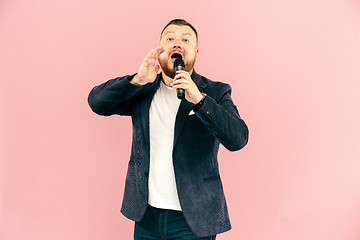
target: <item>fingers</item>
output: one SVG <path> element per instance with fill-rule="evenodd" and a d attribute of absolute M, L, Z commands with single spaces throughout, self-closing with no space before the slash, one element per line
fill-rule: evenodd
<path fill-rule="evenodd" d="M 175 75 L 173 82 L 169 85 L 172 87 L 178 89 L 180 88 L 185 90 L 185 99 L 189 102 L 195 104 L 199 102 L 203 96 L 194 82 L 191 78 L 190 74 L 188 72 L 184 71 L 177 71 L 176 76 Z"/>
<path fill-rule="evenodd" d="M 159 56 L 163 51 L 164 53 L 164 49 L 163 47 L 159 45 L 160 46 L 158 46 L 150 51 L 146 57 L 145 60 L 149 61 L 150 60 L 157 60 Z"/>
<path fill-rule="evenodd" d="M 178 80 L 180 79 L 184 79 L 191 80 L 192 82 L 190 74 L 188 72 L 184 71 L 177 71 L 173 81 L 173 83 Z"/>
<path fill-rule="evenodd" d="M 159 47 L 158 45 L 155 49 L 155 54 L 154 56 L 157 60 L 159 56 L 159 55 L 165 51 L 163 47 L 159 45 Z"/>
<path fill-rule="evenodd" d="M 151 82 L 155 80 L 157 75 L 160 68 L 160 67 L 157 62 L 157 60 L 159 56 L 164 50 L 162 46 L 157 46 L 157 47 L 151 50 L 143 60 L 140 65 L 138 72 L 139 81 L 142 83 L 146 83 Z"/>
<path fill-rule="evenodd" d="M 171 87 L 178 88 L 188 89 L 192 87 L 192 85 L 195 85 L 192 80 L 188 72 L 182 71 L 178 71 L 173 81 L 170 85 Z"/>

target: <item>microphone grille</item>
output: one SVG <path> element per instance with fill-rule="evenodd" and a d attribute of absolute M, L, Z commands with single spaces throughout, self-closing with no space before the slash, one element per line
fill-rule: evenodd
<path fill-rule="evenodd" d="M 178 67 L 176 66 L 181 66 L 185 68 L 185 66 L 184 62 L 182 58 L 176 58 L 174 62 L 174 68 Z"/>

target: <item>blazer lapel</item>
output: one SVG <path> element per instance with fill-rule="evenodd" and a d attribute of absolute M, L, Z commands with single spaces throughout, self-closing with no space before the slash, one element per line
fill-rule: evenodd
<path fill-rule="evenodd" d="M 179 136 L 190 111 L 192 110 L 194 105 L 186 100 L 187 99 L 183 99 L 180 104 L 178 112 L 176 117 L 174 135 L 174 148 L 176 144 Z M 194 70 L 191 76 L 192 80 L 194 81 L 198 88 L 200 92 L 206 87 L 206 83 L 203 82 L 200 75 L 195 72 L 195 70 Z"/>

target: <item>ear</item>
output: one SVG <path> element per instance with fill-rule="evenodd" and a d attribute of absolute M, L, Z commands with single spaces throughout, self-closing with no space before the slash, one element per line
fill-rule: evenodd
<path fill-rule="evenodd" d="M 196 60 L 198 56 L 199 51 L 198 47 L 196 50 L 195 59 Z"/>
<path fill-rule="evenodd" d="M 197 49 L 196 47 L 196 57 L 198 55 L 199 51 L 198 47 Z"/>

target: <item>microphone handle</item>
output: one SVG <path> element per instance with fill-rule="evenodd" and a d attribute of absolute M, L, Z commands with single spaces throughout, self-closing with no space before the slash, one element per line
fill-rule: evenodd
<path fill-rule="evenodd" d="M 185 93 L 184 89 L 178 88 L 177 91 L 177 95 L 178 99 L 185 99 Z M 183 66 L 179 65 L 175 67 L 175 72 L 179 71 L 180 70 L 184 70 L 185 68 Z"/>
<path fill-rule="evenodd" d="M 178 99 L 184 99 L 185 97 L 185 93 L 184 89 L 178 88 L 177 91 L 177 95 Z"/>

